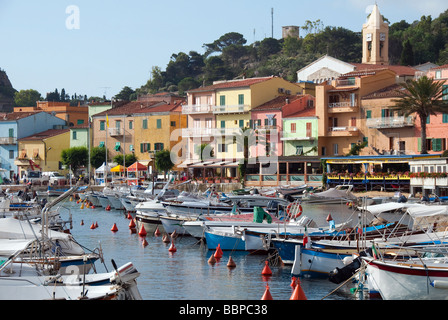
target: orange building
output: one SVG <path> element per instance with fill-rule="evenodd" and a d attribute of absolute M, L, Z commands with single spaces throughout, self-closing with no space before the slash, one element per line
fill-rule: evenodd
<path fill-rule="evenodd" d="M 38 101 L 37 100 L 36 106 L 30 107 L 15 107 L 13 112 L 23 112 L 42 111 L 47 112 L 54 115 L 59 118 L 66 121 L 68 126 L 81 125 L 88 123 L 88 106 L 72 106 L 67 102 Z"/>

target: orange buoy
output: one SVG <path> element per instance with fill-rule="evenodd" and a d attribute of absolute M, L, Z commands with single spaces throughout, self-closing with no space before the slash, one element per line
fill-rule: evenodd
<path fill-rule="evenodd" d="M 158 227 L 157 227 L 154 233 L 155 236 L 160 236 L 161 233 Z"/>
<path fill-rule="evenodd" d="M 90 228 L 91 230 L 92 228 L 92 230 L 96 228 L 94 223 L 93 222 Z"/>
<path fill-rule="evenodd" d="M 165 233 L 162 239 L 163 242 L 165 243 L 169 243 L 170 241 L 169 236 Z"/>
<path fill-rule="evenodd" d="M 174 244 L 174 241 L 172 241 L 170 246 L 168 250 L 170 252 L 176 252 L 177 250 L 177 249 Z"/>
<path fill-rule="evenodd" d="M 145 247 L 149 244 L 148 243 L 145 237 L 142 242 L 142 246 Z"/>
<path fill-rule="evenodd" d="M 109 205 L 107 205 L 105 209 L 106 211 L 110 211 L 111 210 L 111 206 Z"/>
<path fill-rule="evenodd" d="M 326 219 L 327 222 L 334 220 L 333 219 L 331 215 L 332 214 L 329 214 Z"/>
<path fill-rule="evenodd" d="M 95 209 L 95 206 L 93 205 L 89 208 L 94 209 Z"/>
<path fill-rule="evenodd" d="M 220 244 L 218 244 L 218 245 L 214 254 L 214 255 L 216 259 L 220 259 L 223 255 L 223 253 L 220 247 Z"/>
<path fill-rule="evenodd" d="M 295 288 L 296 284 L 296 278 L 294 276 L 291 278 L 291 282 L 290 286 L 293 288 Z"/>
<path fill-rule="evenodd" d="M 95 222 L 95 228 L 98 228 L 98 224 L 99 223 Z"/>
<path fill-rule="evenodd" d="M 147 233 L 145 229 L 143 223 L 138 234 L 140 235 L 138 236 L 144 237 L 148 234 Z"/>
<path fill-rule="evenodd" d="M 81 224 L 79 225 L 84 225 L 84 221 L 82 220 L 81 219 Z"/>
<path fill-rule="evenodd" d="M 214 265 L 216 262 L 216 260 L 213 254 L 212 254 L 208 260 L 208 263 L 212 265 Z"/>
<path fill-rule="evenodd" d="M 303 290 L 301 287 L 300 282 L 300 281 L 297 277 L 296 286 L 290 298 L 290 300 L 307 300 L 307 299 Z"/>
<path fill-rule="evenodd" d="M 116 223 L 114 223 L 112 229 L 111 227 L 111 231 L 115 232 L 119 231 L 118 230 Z"/>
<path fill-rule="evenodd" d="M 129 224 L 129 228 L 135 228 L 136 226 L 136 225 L 133 219 L 132 219 Z"/>
<path fill-rule="evenodd" d="M 234 261 L 230 255 L 229 258 L 227 265 L 228 268 L 235 268 L 236 266 L 235 262 Z"/>
<path fill-rule="evenodd" d="M 262 300 L 273 300 L 272 296 L 270 292 L 269 287 L 270 286 L 266 285 L 266 288 L 264 293 L 261 299 Z"/>
<path fill-rule="evenodd" d="M 265 264 L 265 265 L 262 271 L 262 275 L 267 276 L 271 276 L 272 274 L 272 272 L 268 264 L 268 262 L 266 259 Z"/>

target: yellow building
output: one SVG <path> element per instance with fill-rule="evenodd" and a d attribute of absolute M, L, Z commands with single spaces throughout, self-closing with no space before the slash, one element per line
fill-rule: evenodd
<path fill-rule="evenodd" d="M 183 108 L 185 114 L 189 115 L 188 129 L 187 133 L 191 132 L 190 138 L 198 136 L 195 132 L 208 129 L 206 119 L 210 118 L 209 123 L 213 121 L 215 125 L 215 129 L 213 133 L 208 135 L 201 140 L 207 143 L 211 142 L 210 136 L 214 136 L 213 146 L 214 154 L 217 159 L 238 159 L 243 157 L 243 151 L 241 145 L 236 144 L 234 136 L 239 128 L 249 127 L 251 117 L 250 113 L 251 109 L 273 99 L 278 96 L 290 94 L 297 94 L 301 93 L 303 89 L 296 84 L 290 82 L 278 77 L 260 77 L 237 80 L 221 81 L 214 82 L 213 85 L 188 91 L 188 99 L 189 105 Z M 190 156 L 195 154 L 194 150 L 201 141 L 192 143 L 191 140 L 188 147 Z M 206 100 L 207 104 L 203 105 Z"/>
<path fill-rule="evenodd" d="M 14 163 L 18 166 L 18 171 L 21 179 L 25 171 L 35 169 L 37 165 L 41 171 L 57 171 L 61 172 L 61 154 L 62 150 L 70 148 L 70 129 L 52 129 L 27 137 L 18 140 L 18 146 L 19 154 Z"/>
<path fill-rule="evenodd" d="M 179 142 L 179 140 L 171 141 L 170 138 L 172 132 L 176 129 L 186 128 L 186 116 L 181 114 L 181 107 L 180 103 L 185 101 L 181 99 L 175 102 L 153 101 L 134 101 L 96 114 L 92 116 L 93 147 L 106 147 L 108 150 L 108 162 L 112 162 L 112 159 L 117 155 L 134 153 L 139 162 L 151 167 L 155 151 L 166 149 L 171 150 L 173 146 Z"/>

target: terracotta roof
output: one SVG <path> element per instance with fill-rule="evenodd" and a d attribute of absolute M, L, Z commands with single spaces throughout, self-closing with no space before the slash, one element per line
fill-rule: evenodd
<path fill-rule="evenodd" d="M 283 106 L 287 105 L 287 99 L 289 99 L 289 103 L 300 98 L 302 96 L 294 95 L 286 95 L 284 96 L 279 96 L 259 106 L 252 108 L 251 111 L 275 110 L 281 110 Z"/>
<path fill-rule="evenodd" d="M 29 136 L 17 140 L 40 140 L 47 139 L 47 138 L 62 134 L 70 131 L 70 129 L 51 129 Z"/>
<path fill-rule="evenodd" d="M 356 69 L 352 72 L 359 72 L 361 71 L 366 72 L 368 71 L 373 72 L 381 70 L 389 70 L 394 71 L 397 75 L 401 76 L 408 75 L 415 75 L 415 74 L 418 70 L 414 68 L 409 66 L 391 65 L 379 65 L 360 63 L 352 63 L 352 64 L 355 68 Z"/>
<path fill-rule="evenodd" d="M 441 66 L 440 66 L 432 68 L 433 69 L 429 69 L 431 70 L 446 69 L 448 68 L 448 64 L 446 64 Z"/>
<path fill-rule="evenodd" d="M 362 97 L 362 99 L 376 99 L 387 98 L 400 97 L 403 95 L 398 91 L 403 90 L 404 90 L 399 84 L 396 84 L 389 86 L 374 92 Z"/>
<path fill-rule="evenodd" d="M 311 117 L 316 116 L 316 110 L 314 107 L 310 108 L 310 107 L 299 111 L 292 114 L 286 115 L 288 116 L 283 116 L 283 118 L 288 118 L 305 117 Z"/>
<path fill-rule="evenodd" d="M 212 85 L 198 88 L 187 91 L 189 93 L 197 92 L 212 91 L 221 89 L 234 88 L 247 87 L 252 85 L 255 84 L 266 81 L 275 78 L 272 76 L 268 77 L 249 78 L 239 80 L 219 81 L 216 82 Z"/>
<path fill-rule="evenodd" d="M 93 117 L 110 115 L 122 115 L 139 113 L 154 112 L 180 112 L 181 108 L 180 103 L 185 102 L 181 98 L 178 103 L 172 104 L 168 104 L 164 102 L 156 101 L 133 101 L 125 104 L 119 107 L 114 108 L 103 111 L 94 115 Z"/>

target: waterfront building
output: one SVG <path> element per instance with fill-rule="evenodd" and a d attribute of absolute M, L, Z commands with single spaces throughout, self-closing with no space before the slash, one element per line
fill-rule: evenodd
<path fill-rule="evenodd" d="M 79 125 L 68 128 L 70 129 L 70 148 L 75 147 L 84 147 L 88 148 L 89 146 L 89 137 L 90 139 L 90 144 L 92 140 L 92 135 L 88 124 L 84 125 Z"/>
<path fill-rule="evenodd" d="M 309 101 L 313 101 L 313 105 L 309 104 L 304 108 L 299 108 L 296 112 L 287 114 L 283 116 L 283 133 L 281 139 L 283 143 L 283 155 L 286 156 L 318 156 L 318 119 L 314 105 L 314 100 L 307 100 Z"/>
<path fill-rule="evenodd" d="M 18 147 L 20 151 L 18 156 L 15 161 L 20 178 L 24 178 L 24 174 L 28 170 L 55 171 L 62 171 L 61 154 L 62 150 L 70 148 L 70 131 L 67 127 L 66 129 L 52 129 L 41 132 L 22 138 L 18 139 Z"/>
<path fill-rule="evenodd" d="M 67 102 L 40 101 L 36 101 L 36 106 L 28 107 L 15 107 L 13 112 L 23 112 L 44 111 L 53 115 L 67 122 L 67 126 L 70 126 L 87 124 L 89 115 L 88 114 L 88 106 L 72 106 Z"/>
<path fill-rule="evenodd" d="M 31 112 L 18 112 L 8 113 L 0 117 L 0 160 L 1 168 L 7 171 L 7 177 L 11 179 L 15 173 L 18 173 L 18 162 L 15 161 L 19 156 L 18 140 L 25 137 L 54 128 L 64 128 L 66 122 L 63 120 L 48 113 L 40 111 L 35 111 Z"/>
<path fill-rule="evenodd" d="M 93 139 L 92 146 L 106 147 L 109 151 L 108 156 L 110 160 L 116 155 L 133 153 L 141 163 L 152 168 L 153 165 L 154 153 L 164 149 L 171 150 L 181 139 L 181 133 L 173 140 L 172 135 L 173 131 L 180 130 L 186 126 L 186 116 L 182 115 L 181 110 L 181 104 L 185 100 L 180 100 L 175 103 L 167 103 L 163 101 L 137 101 L 129 102 L 96 114 L 92 116 L 92 125 Z"/>
<path fill-rule="evenodd" d="M 432 194 L 440 197 L 444 196 L 444 197 L 448 196 L 448 158 L 433 156 L 431 158 L 415 159 L 409 161 L 410 171 L 410 193 L 414 195 L 428 196 Z"/>

